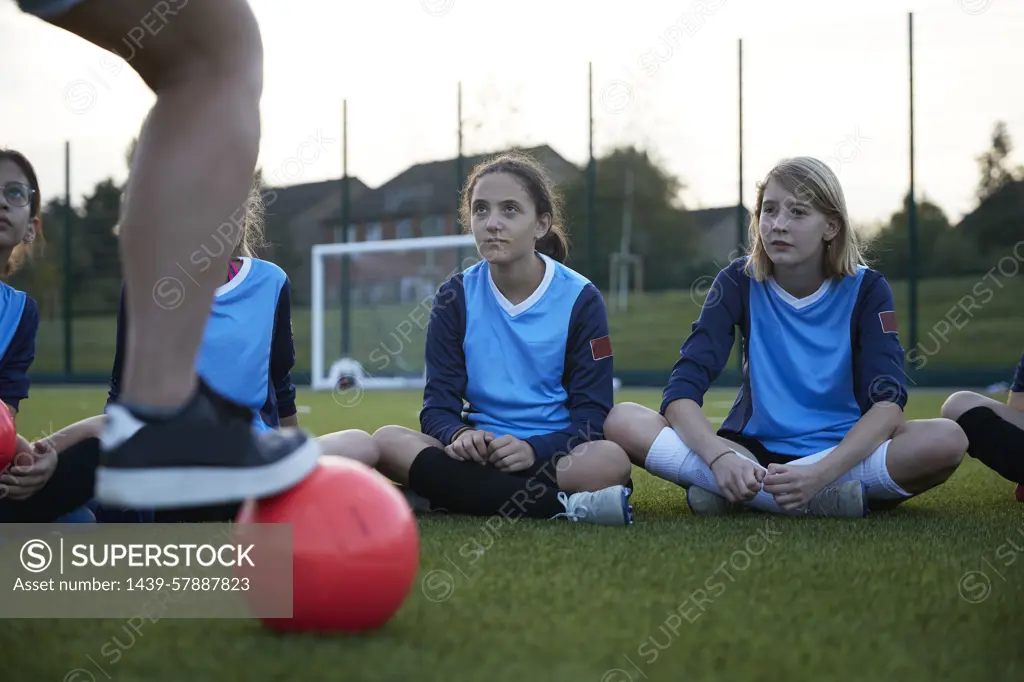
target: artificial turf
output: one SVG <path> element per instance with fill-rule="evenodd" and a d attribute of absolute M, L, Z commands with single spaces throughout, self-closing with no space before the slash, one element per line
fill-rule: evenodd
<path fill-rule="evenodd" d="M 421 516 L 421 567 L 406 603 L 384 629 L 359 636 L 278 636 L 249 620 L 158 620 L 133 631 L 124 620 L 6 620 L 0 628 L 0 680 L 7 682 L 157 682 L 191 680 L 386 680 L 585 681 L 590 682 L 787 680 L 1024 681 L 1024 505 L 1013 500 L 1013 486 L 968 457 L 947 484 L 895 509 L 860 520 L 785 518 L 756 514 L 720 519 L 695 517 L 686 508 L 683 490 L 635 471 L 634 526 L 607 528 L 557 521 L 487 522 L 478 518 Z M 365 394 L 356 406 L 341 408 L 329 395 L 302 391 L 300 422 L 315 433 L 396 423 L 415 426 L 419 394 Z M 19 431 L 30 437 L 100 411 L 102 390 L 37 388 L 19 416 Z M 913 392 L 907 413 L 909 418 L 937 417 L 943 393 Z M 705 412 L 713 419 L 724 417 L 734 393 L 717 391 L 709 394 Z M 656 391 L 622 391 L 616 398 L 657 406 L 660 396 Z"/>

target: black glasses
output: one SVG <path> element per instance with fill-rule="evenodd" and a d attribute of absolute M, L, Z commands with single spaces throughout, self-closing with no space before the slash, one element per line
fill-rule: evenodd
<path fill-rule="evenodd" d="M 2 195 L 11 206 L 18 207 L 24 207 L 29 205 L 36 190 L 23 183 L 19 182 L 10 182 L 0 188 Z"/>

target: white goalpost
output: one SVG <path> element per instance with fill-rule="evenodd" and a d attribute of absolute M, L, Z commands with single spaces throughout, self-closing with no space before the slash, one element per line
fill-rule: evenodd
<path fill-rule="evenodd" d="M 480 260 L 472 234 L 462 234 L 362 242 L 316 244 L 311 250 L 311 389 L 332 391 L 344 377 L 363 390 L 421 388 L 424 384 L 423 371 L 402 367 L 422 361 L 422 357 L 409 359 L 395 349 L 399 346 L 406 351 L 404 340 L 413 341 L 412 334 L 418 337 L 413 347 L 425 336 L 425 316 L 429 319 L 429 302 L 443 281 Z M 359 344 L 361 352 L 342 353 L 341 342 L 329 349 L 327 324 L 329 301 L 340 319 L 348 319 L 349 340 Z M 340 265 L 344 256 L 349 256 L 350 300 L 343 300 L 340 294 L 332 299 L 328 292 L 328 278 L 342 278 Z M 367 333 L 367 317 L 374 320 Z M 371 349 L 364 359 L 361 350 Z M 328 263 L 338 263 L 337 268 L 330 268 Z M 354 289 L 360 296 L 351 295 Z"/>

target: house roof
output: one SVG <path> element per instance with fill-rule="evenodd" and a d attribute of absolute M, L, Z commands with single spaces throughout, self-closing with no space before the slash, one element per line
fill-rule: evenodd
<path fill-rule="evenodd" d="M 461 184 L 474 166 L 506 150 L 496 152 L 463 157 L 460 168 L 456 157 L 417 164 L 408 168 L 378 188 L 367 191 L 359 199 L 354 201 L 350 213 L 350 218 L 354 223 L 380 219 L 432 215 L 448 215 L 456 212 Z M 547 144 L 535 147 L 518 149 L 533 157 L 545 167 L 556 182 L 560 182 L 571 173 L 577 173 L 581 170 L 566 160 Z M 327 219 L 331 223 L 336 223 L 336 219 Z"/>
<path fill-rule="evenodd" d="M 735 222 L 737 209 L 737 205 L 718 207 L 703 209 L 691 209 L 687 211 L 693 221 L 696 228 L 701 231 L 708 231 L 713 229 L 719 225 L 724 221 L 729 220 Z M 750 215 L 749 211 L 744 206 L 744 222 L 749 221 Z"/>
<path fill-rule="evenodd" d="M 267 219 L 281 219 L 288 220 L 318 203 L 334 192 L 341 193 L 341 182 L 339 178 L 326 181 L 281 187 L 268 187 L 263 192 L 264 201 L 266 205 L 265 214 Z M 349 177 L 350 197 L 353 202 L 371 188 L 356 177 Z"/>

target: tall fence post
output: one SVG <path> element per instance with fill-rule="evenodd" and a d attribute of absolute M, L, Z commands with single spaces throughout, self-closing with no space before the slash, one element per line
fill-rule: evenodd
<path fill-rule="evenodd" d="M 71 170 L 70 166 L 71 150 L 70 141 L 65 141 L 65 201 L 66 205 L 64 226 L 63 263 L 63 269 L 64 299 L 62 307 L 63 311 L 64 343 L 63 353 L 64 374 L 66 379 L 70 380 L 73 375 L 73 300 L 74 288 L 72 248 L 73 217 L 71 199 Z"/>
<path fill-rule="evenodd" d="M 909 86 L 909 189 L 907 204 L 909 254 L 908 263 L 909 332 L 909 347 L 913 350 L 917 345 L 917 287 L 917 270 L 916 266 L 917 252 L 917 225 L 915 183 L 915 154 L 914 109 L 913 12 L 908 12 Z"/>

